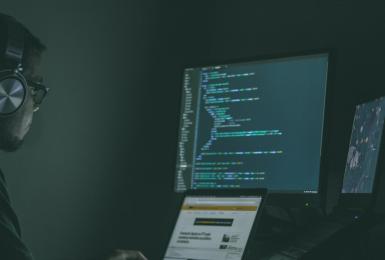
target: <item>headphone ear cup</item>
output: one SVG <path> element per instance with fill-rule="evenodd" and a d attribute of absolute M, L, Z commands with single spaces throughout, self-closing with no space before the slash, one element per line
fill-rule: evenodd
<path fill-rule="evenodd" d="M 0 79 L 0 115 L 9 115 L 15 113 L 23 104 L 25 99 L 26 93 L 26 84 L 22 77 L 16 74 L 8 74 L 8 76 L 2 77 Z"/>

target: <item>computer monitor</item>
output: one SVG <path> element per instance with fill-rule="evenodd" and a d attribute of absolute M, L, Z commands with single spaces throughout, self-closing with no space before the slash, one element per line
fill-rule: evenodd
<path fill-rule="evenodd" d="M 383 141 L 382 139 L 384 130 L 385 108 L 385 96 L 373 101 L 357 105 L 354 117 L 348 153 L 343 180 L 341 192 L 340 204 L 345 207 L 347 206 L 351 207 L 364 208 L 372 205 L 374 197 L 372 197 L 375 188 L 378 170 L 379 155 L 381 151 Z"/>
<path fill-rule="evenodd" d="M 373 191 L 379 153 L 384 124 L 385 114 L 385 98 L 383 97 L 373 101 L 358 105 L 356 108 L 352 129 L 349 147 L 342 188 L 342 194 L 371 194 Z"/>
<path fill-rule="evenodd" d="M 183 83 L 181 113 L 176 169 L 175 190 L 180 192 L 190 189 L 258 188 L 265 188 L 274 193 L 313 194 L 319 192 L 321 155 L 322 148 L 329 54 L 322 52 L 303 55 L 285 56 L 241 62 L 186 68 L 183 75 Z"/>

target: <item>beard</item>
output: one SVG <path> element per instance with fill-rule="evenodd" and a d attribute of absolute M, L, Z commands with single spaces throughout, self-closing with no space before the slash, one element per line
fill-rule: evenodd
<path fill-rule="evenodd" d="M 25 101 L 25 104 L 16 111 L 16 113 L 8 116 L 0 116 L 0 150 L 8 152 L 12 152 L 18 149 L 22 146 L 25 135 L 28 133 L 30 125 L 32 121 L 33 113 L 33 102 L 31 98 Z"/>
<path fill-rule="evenodd" d="M 13 152 L 17 150 L 22 146 L 23 142 L 24 141 L 15 136 L 9 136 L 1 134 L 0 135 L 0 149 L 6 152 Z"/>
<path fill-rule="evenodd" d="M 19 120 L 20 116 L 20 114 L 15 114 L 14 116 L 2 118 L 0 116 L 0 150 L 2 150 L 6 152 L 13 152 L 15 151 L 22 146 L 23 140 L 18 136 L 17 135 L 17 131 L 14 129 L 17 129 L 17 124 Z"/>

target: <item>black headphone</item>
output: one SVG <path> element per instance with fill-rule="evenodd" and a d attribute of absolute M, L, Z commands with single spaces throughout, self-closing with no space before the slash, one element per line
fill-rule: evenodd
<path fill-rule="evenodd" d="M 0 69 L 0 116 L 5 116 L 14 114 L 19 108 L 23 106 L 26 98 L 27 89 L 28 85 L 26 80 L 22 73 L 23 70 L 22 65 L 22 61 L 24 50 L 24 44 L 25 30 L 18 22 L 11 17 L 1 15 L 0 20 L 5 25 L 8 35 L 5 47 L 4 58 L 5 69 Z"/>

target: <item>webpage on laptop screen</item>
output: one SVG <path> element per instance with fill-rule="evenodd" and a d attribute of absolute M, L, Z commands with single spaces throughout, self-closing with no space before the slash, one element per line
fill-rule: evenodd
<path fill-rule="evenodd" d="M 249 197 L 199 197 L 191 196 L 185 198 L 164 258 L 166 260 L 184 259 L 209 260 L 241 260 L 256 216 L 260 205 L 262 198 L 257 196 Z"/>

